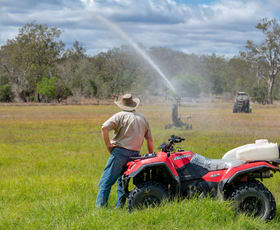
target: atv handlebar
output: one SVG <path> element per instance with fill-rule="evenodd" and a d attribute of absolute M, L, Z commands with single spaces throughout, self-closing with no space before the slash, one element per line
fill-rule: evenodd
<path fill-rule="evenodd" d="M 179 143 L 185 140 L 184 138 L 178 136 L 172 135 L 171 136 L 168 140 L 169 142 L 178 143 Z"/>
<path fill-rule="evenodd" d="M 180 143 L 186 139 L 178 136 L 172 135 L 171 135 L 169 139 L 167 140 L 169 141 L 168 144 L 164 142 L 157 148 L 163 150 L 161 151 L 168 153 L 166 152 L 170 152 L 174 150 L 173 145 L 176 143 Z"/>

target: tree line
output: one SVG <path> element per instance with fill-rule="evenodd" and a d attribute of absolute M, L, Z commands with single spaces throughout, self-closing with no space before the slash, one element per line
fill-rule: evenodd
<path fill-rule="evenodd" d="M 62 31 L 55 27 L 34 23 L 29 23 L 20 28 L 17 36 L 13 39 L 8 40 L 5 44 L 0 47 L 0 102 L 20 101 L 25 102 L 48 102 L 55 101 L 60 102 L 70 97 L 110 98 L 129 91 L 137 95 L 145 96 L 154 95 L 166 97 L 172 94 L 164 81 L 151 67 L 148 63 L 136 54 L 134 50 L 127 46 L 117 47 L 93 56 L 87 55 L 86 49 L 76 40 L 71 48 L 65 48 L 65 44 L 60 38 Z M 158 64 L 162 71 L 176 88 L 176 95 L 184 97 L 198 97 L 202 95 L 220 95 L 227 94 L 233 96 L 239 91 L 248 92 L 252 99 L 260 103 L 271 104 L 280 97 L 280 84 L 279 80 L 280 62 L 280 25 L 277 20 L 264 18 L 256 26 L 264 35 L 264 41 L 259 44 L 250 41 L 244 42 L 245 50 L 232 58 L 226 58 L 215 54 L 207 55 L 188 54 L 165 47 L 152 47 L 148 49 L 143 48 L 152 59 Z"/>

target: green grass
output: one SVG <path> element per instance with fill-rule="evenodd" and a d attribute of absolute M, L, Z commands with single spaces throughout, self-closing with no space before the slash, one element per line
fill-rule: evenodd
<path fill-rule="evenodd" d="M 114 106 L 4 106 L 0 108 L 0 229 L 136 229 L 264 229 L 280 229 L 280 174 L 264 182 L 274 195 L 276 200 L 278 209 L 275 219 L 269 223 L 241 215 L 235 216 L 229 203 L 224 201 L 207 199 L 194 199 L 168 203 L 157 208 L 138 211 L 130 213 L 126 210 L 114 210 L 114 205 L 116 198 L 116 186 L 113 187 L 108 208 L 100 209 L 95 209 L 95 200 L 98 188 L 98 183 L 109 154 L 106 150 L 100 132 L 100 127 L 103 122 L 119 109 Z M 187 139 L 179 146 L 211 158 L 220 158 L 227 151 L 237 146 L 253 142 L 257 139 L 267 138 L 271 141 L 280 143 L 280 108 L 276 106 L 265 107 L 254 105 L 252 114 L 232 114 L 232 105 L 224 103 L 205 105 L 192 105 L 180 108 L 180 113 L 192 116 L 193 130 L 164 130 L 164 125 L 170 123 L 171 111 L 171 106 L 143 106 L 138 110 L 147 116 L 151 126 L 156 147 L 172 134 L 181 135 Z M 143 146 L 142 153 L 146 153 L 146 146 Z"/>

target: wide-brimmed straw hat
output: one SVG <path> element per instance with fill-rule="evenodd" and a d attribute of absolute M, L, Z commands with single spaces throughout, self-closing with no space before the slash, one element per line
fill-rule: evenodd
<path fill-rule="evenodd" d="M 120 97 L 119 98 L 119 99 L 114 101 L 115 104 L 123 110 L 128 111 L 132 111 L 136 109 L 139 105 L 140 103 L 140 99 L 138 98 L 133 98 L 131 94 L 126 94 Z"/>

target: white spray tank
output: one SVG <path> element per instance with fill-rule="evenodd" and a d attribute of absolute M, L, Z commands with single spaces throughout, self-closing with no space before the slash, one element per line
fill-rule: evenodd
<path fill-rule="evenodd" d="M 278 143 L 270 143 L 265 139 L 260 139 L 262 140 L 258 140 L 253 144 L 249 144 L 241 146 L 231 150 L 224 155 L 222 159 L 236 159 L 246 161 L 270 160 L 277 160 L 280 158 L 279 153 L 279 148 L 277 144 Z"/>

